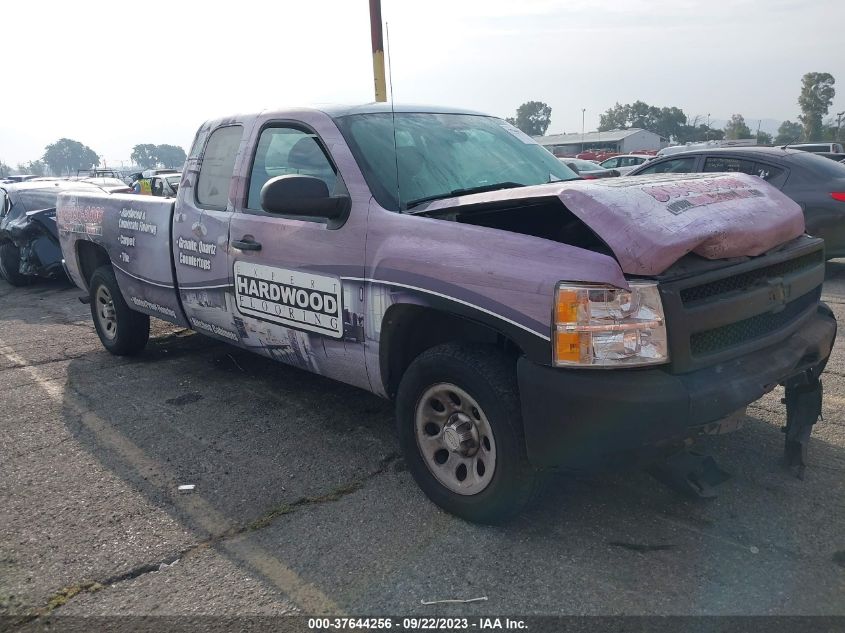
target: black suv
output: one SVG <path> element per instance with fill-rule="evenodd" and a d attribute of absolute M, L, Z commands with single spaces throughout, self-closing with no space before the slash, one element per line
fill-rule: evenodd
<path fill-rule="evenodd" d="M 794 149 L 773 147 L 750 147 L 746 148 L 721 148 L 683 152 L 655 159 L 629 172 L 630 176 L 646 174 L 718 172 L 739 172 L 755 175 L 762 178 L 798 203 L 804 211 L 807 233 L 825 239 L 826 258 L 845 257 L 845 165 L 811 153 Z"/>

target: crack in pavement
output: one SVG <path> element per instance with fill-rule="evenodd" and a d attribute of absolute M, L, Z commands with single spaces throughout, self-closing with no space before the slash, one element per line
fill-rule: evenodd
<path fill-rule="evenodd" d="M 226 535 L 226 540 L 216 540 L 229 555 L 236 557 L 243 564 L 260 574 L 304 612 L 326 615 L 343 613 L 340 607 L 315 585 L 303 579 L 273 553 L 257 543 L 231 537 L 243 534 L 244 530 L 232 529 L 231 520 L 200 495 L 189 495 L 179 500 L 178 509 L 193 521 L 196 526 L 209 535 Z M 64 380 L 42 374 L 38 367 L 31 366 L 5 341 L 0 338 L 0 356 L 13 363 L 24 366 L 20 370 L 27 373 L 37 382 L 47 398 L 65 407 L 67 412 L 79 417 L 79 423 L 85 426 L 104 450 L 110 450 L 139 476 L 160 482 L 159 487 L 165 488 L 177 478 L 167 467 L 148 455 L 145 450 L 70 394 Z M 86 589 L 77 587 L 73 596 Z M 378 469 L 384 471 L 383 463 Z"/>
<path fill-rule="evenodd" d="M 88 352 L 72 355 L 65 355 L 62 358 L 46 359 L 39 361 L 24 363 L 17 363 L 6 367 L 0 368 L 0 373 L 12 370 L 25 369 L 32 367 L 39 367 L 51 364 L 75 360 L 80 358 L 88 354 Z"/>
<path fill-rule="evenodd" d="M 392 463 L 399 459 L 399 454 L 394 452 L 384 457 L 380 462 L 378 468 L 362 477 L 341 485 L 322 495 L 302 497 L 292 502 L 275 507 L 259 518 L 249 523 L 202 540 L 187 548 L 156 561 L 137 565 L 126 571 L 115 574 L 99 581 L 85 580 L 62 588 L 51 596 L 44 605 L 22 615 L 12 623 L 12 628 L 17 628 L 50 614 L 79 595 L 94 593 L 108 587 L 151 573 L 156 573 L 205 549 L 221 544 L 230 539 L 268 527 L 278 518 L 309 507 L 337 501 L 361 489 L 371 480 L 387 471 Z"/>

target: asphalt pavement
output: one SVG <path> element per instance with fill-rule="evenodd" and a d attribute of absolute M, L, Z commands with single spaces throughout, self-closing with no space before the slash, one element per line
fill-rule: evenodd
<path fill-rule="evenodd" d="M 677 615 L 718 614 L 845 615 L 845 343 L 839 340 L 825 375 L 824 419 L 814 430 L 805 478 L 800 481 L 780 466 L 785 415 L 780 388 L 750 407 L 744 429 L 730 435 L 707 438 L 698 445 L 732 475 L 712 500 L 689 500 L 639 471 L 578 478 L 555 475 L 535 508 L 505 527 L 472 526 L 441 511 L 422 495 L 399 458 L 391 404 L 363 391 L 272 362 L 156 320 L 148 349 L 138 358 L 115 358 L 102 349 L 78 290 L 54 281 L 16 289 L 0 281 L 0 613 L 22 630 L 56 615 L 500 614 Z M 845 323 L 845 260 L 830 262 L 823 296 Z M 466 604 L 423 605 L 422 601 L 487 598 Z"/>

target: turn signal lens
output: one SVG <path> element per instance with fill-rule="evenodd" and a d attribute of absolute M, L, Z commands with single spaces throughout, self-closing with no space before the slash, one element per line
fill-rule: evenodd
<path fill-rule="evenodd" d="M 651 282 L 632 282 L 628 290 L 607 286 L 595 286 L 564 284 L 558 286 L 555 299 L 554 350 L 554 363 L 559 366 L 636 366 L 668 362 L 668 346 L 662 304 L 656 284 Z"/>

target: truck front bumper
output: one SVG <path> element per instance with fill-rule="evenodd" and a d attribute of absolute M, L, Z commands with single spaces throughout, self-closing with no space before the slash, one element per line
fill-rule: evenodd
<path fill-rule="evenodd" d="M 824 369 L 836 336 L 836 321 L 828 306 L 821 304 L 816 314 L 798 331 L 776 345 L 700 370 L 684 374 L 671 374 L 662 369 L 563 369 L 537 364 L 522 357 L 518 363 L 518 377 L 528 458 L 536 467 L 593 470 L 635 461 L 701 433 L 705 425 L 721 419 L 755 401 L 790 378 L 811 368 Z"/>

